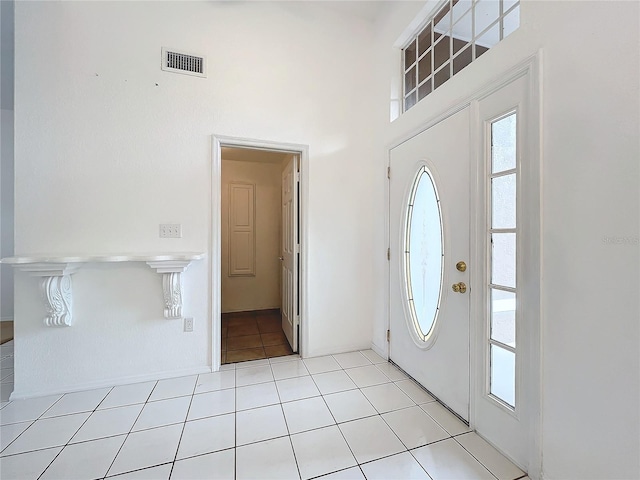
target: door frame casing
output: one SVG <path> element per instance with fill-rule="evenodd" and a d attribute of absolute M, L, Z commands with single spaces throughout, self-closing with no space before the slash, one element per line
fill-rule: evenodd
<path fill-rule="evenodd" d="M 541 339 L 542 329 L 541 266 L 541 259 L 543 254 L 541 214 L 542 210 L 542 129 L 540 124 L 542 117 L 542 51 L 538 51 L 500 73 L 465 97 L 427 119 L 400 137 L 387 144 L 386 151 L 386 167 L 390 168 L 391 150 L 467 107 L 471 107 L 471 146 L 477 145 L 474 124 L 476 120 L 474 103 L 523 76 L 529 76 L 529 129 L 526 133 L 530 138 L 525 154 L 532 159 L 523 169 L 522 174 L 529 182 L 527 195 L 521 197 L 526 206 L 522 213 L 529 217 L 524 234 L 531 235 L 530 253 L 536 256 L 528 261 L 533 263 L 530 269 L 536 277 L 528 283 L 532 298 L 528 302 L 528 314 L 534 319 L 528 329 L 528 367 L 526 376 L 523 380 L 527 384 L 527 391 L 531 393 L 529 418 L 528 473 L 531 478 L 540 478 L 542 471 L 542 364 L 543 356 Z M 477 207 L 478 181 L 485 181 L 477 176 L 477 155 L 471 154 L 470 159 L 470 242 L 470 265 L 477 265 L 484 261 L 484 251 L 478 251 L 477 235 L 484 235 L 485 231 L 478 231 Z M 475 428 L 478 381 L 477 374 L 482 360 L 476 346 L 484 333 L 475 320 L 470 322 L 470 427 Z M 386 330 L 390 330 L 390 294 L 391 290 L 390 261 L 386 263 L 385 294 Z M 385 184 L 385 239 L 390 246 L 390 184 L 388 178 Z M 477 313 L 484 311 L 484 305 L 479 305 L 473 294 L 470 303 L 470 315 L 472 320 Z M 472 269 L 470 293 L 482 280 L 481 273 Z M 378 353 L 389 355 L 389 345 L 387 341 L 384 349 L 380 348 Z"/>
<path fill-rule="evenodd" d="M 299 170 L 300 174 L 299 193 L 299 218 L 298 222 L 300 253 L 298 301 L 299 305 L 299 317 L 298 321 L 300 331 L 299 352 L 301 358 L 308 347 L 308 335 L 309 329 L 306 324 L 307 314 L 307 273 L 308 258 L 306 245 L 308 237 L 308 216 L 309 180 L 307 175 L 309 163 L 309 146 L 306 145 L 218 135 L 213 134 L 212 139 L 211 183 L 209 244 L 211 254 L 209 263 L 210 271 L 211 292 L 209 296 L 211 317 L 211 368 L 214 372 L 220 370 L 221 360 L 221 229 L 221 199 L 222 147 L 232 147 L 289 153 L 299 155 Z"/>

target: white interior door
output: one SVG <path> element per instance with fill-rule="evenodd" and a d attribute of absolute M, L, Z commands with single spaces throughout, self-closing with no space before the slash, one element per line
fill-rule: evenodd
<path fill-rule="evenodd" d="M 282 328 L 294 352 L 298 351 L 298 263 L 299 251 L 298 230 L 298 158 L 295 154 L 286 165 L 282 173 L 282 224 L 281 273 L 281 291 L 282 299 L 281 304 Z"/>
<path fill-rule="evenodd" d="M 457 267 L 458 262 L 469 263 L 469 157 L 470 115 L 467 107 L 390 151 L 390 157 L 390 342 L 390 358 L 462 418 L 469 420 L 469 272 Z M 455 283 L 457 292 L 451 289 Z"/>

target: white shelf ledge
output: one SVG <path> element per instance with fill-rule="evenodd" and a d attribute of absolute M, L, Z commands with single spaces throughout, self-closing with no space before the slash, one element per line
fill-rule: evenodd
<path fill-rule="evenodd" d="M 2 259 L 1 263 L 12 265 L 16 267 L 22 265 L 44 263 L 48 264 L 57 263 L 99 263 L 122 262 L 136 262 L 189 261 L 202 259 L 205 255 L 204 253 L 184 252 L 178 253 L 146 254 L 121 254 L 99 255 L 50 255 L 42 254 L 7 257 Z"/>
<path fill-rule="evenodd" d="M 18 270 L 26 272 L 33 276 L 42 277 L 41 286 L 43 297 L 48 314 L 44 321 L 45 326 L 71 326 L 73 321 L 72 312 L 73 298 L 71 284 L 71 276 L 86 263 L 144 262 L 158 273 L 163 275 L 163 296 L 165 305 L 164 312 L 165 318 L 182 318 L 183 291 L 181 274 L 185 271 L 192 261 L 204 258 L 205 254 L 188 252 L 186 253 L 147 254 L 87 255 L 80 256 L 70 255 L 39 255 L 7 257 L 2 259 L 1 263 L 11 265 Z"/>

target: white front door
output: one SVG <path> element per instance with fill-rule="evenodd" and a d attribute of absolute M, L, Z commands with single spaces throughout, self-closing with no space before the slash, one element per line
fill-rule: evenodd
<path fill-rule="evenodd" d="M 281 252 L 281 291 L 282 299 L 281 304 L 282 328 L 294 352 L 298 352 L 298 264 L 299 250 L 298 227 L 298 156 L 293 154 L 291 159 L 286 165 L 282 173 L 282 228 L 281 241 L 282 245 Z"/>
<path fill-rule="evenodd" d="M 391 150 L 390 155 L 390 346 L 390 359 L 398 365 L 462 418 L 469 420 L 469 288 L 469 272 L 459 262 L 469 263 L 469 155 L 470 119 L 469 108 L 465 108 Z"/>

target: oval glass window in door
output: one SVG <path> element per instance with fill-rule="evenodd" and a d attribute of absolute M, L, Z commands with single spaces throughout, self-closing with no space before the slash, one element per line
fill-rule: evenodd
<path fill-rule="evenodd" d="M 404 264 L 406 292 L 410 315 L 415 333 L 421 341 L 426 342 L 433 332 L 438 316 L 442 286 L 443 268 L 443 232 L 439 199 L 433 177 L 426 166 L 422 166 L 418 172 L 412 187 L 408 205 L 406 223 Z"/>

